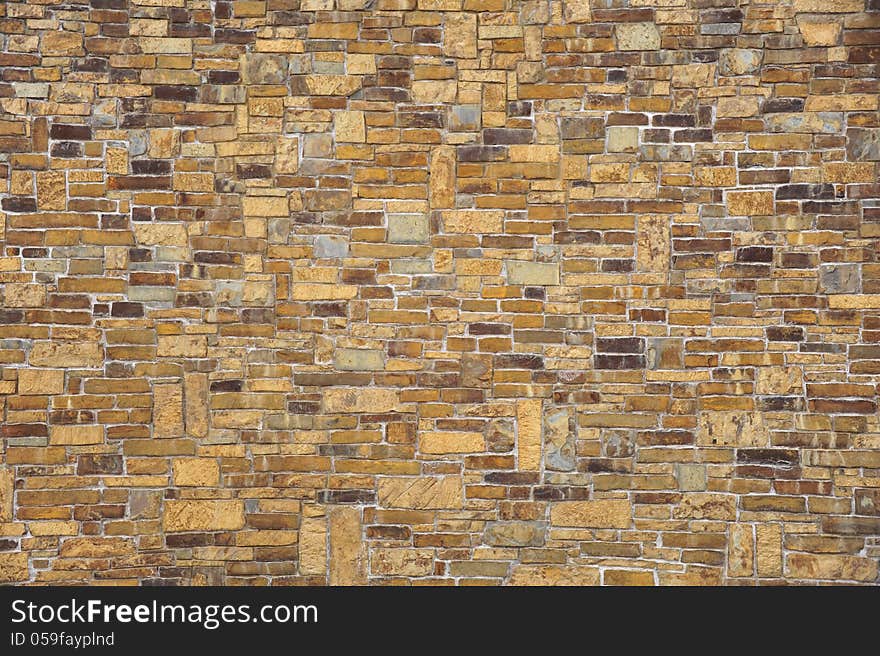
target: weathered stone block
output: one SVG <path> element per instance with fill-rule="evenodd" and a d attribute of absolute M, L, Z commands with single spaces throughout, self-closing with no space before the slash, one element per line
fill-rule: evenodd
<path fill-rule="evenodd" d="M 428 576 L 434 572 L 434 552 L 430 549 L 404 549 L 380 548 L 372 551 L 370 564 L 371 574 L 379 576 L 395 576 L 418 577 Z"/>
<path fill-rule="evenodd" d="M 179 458 L 172 461 L 172 481 L 175 486 L 210 487 L 215 487 L 219 484 L 220 472 L 218 461 L 212 458 Z"/>
<path fill-rule="evenodd" d="M 360 111 L 340 111 L 334 113 L 334 123 L 335 135 L 337 142 L 345 142 L 362 143 L 366 141 L 366 129 L 364 112 Z"/>
<path fill-rule="evenodd" d="M 102 366 L 104 360 L 103 349 L 100 344 L 89 342 L 40 342 L 35 343 L 30 353 L 29 360 L 31 366 L 39 367 L 82 368 L 96 368 Z"/>
<path fill-rule="evenodd" d="M 560 281 L 559 272 L 559 265 L 555 263 L 526 262 L 511 260 L 506 263 L 508 281 L 510 284 L 535 286 L 558 285 Z"/>
<path fill-rule="evenodd" d="M 617 48 L 623 51 L 646 50 L 660 50 L 661 40 L 660 32 L 657 26 L 653 23 L 643 22 L 645 23 L 618 23 L 615 27 L 615 31 Z"/>
<path fill-rule="evenodd" d="M 245 522 L 244 503 L 240 500 L 165 500 L 164 505 L 164 511 L 162 515 L 162 525 L 164 530 L 168 532 L 209 531 L 235 530 L 243 528 Z"/>
<path fill-rule="evenodd" d="M 463 503 L 463 486 L 461 478 L 453 476 L 442 476 L 440 477 L 381 477 L 378 482 L 378 500 L 380 507 L 389 508 L 399 508 L 419 510 L 436 509 L 452 509 L 461 508 Z"/>
<path fill-rule="evenodd" d="M 248 53 L 241 58 L 241 74 L 244 84 L 282 84 L 286 82 L 288 75 L 288 61 L 287 56 L 262 53 Z"/>
<path fill-rule="evenodd" d="M 86 445 L 99 444 L 104 441 L 104 430 L 103 426 L 95 425 L 60 425 L 51 427 L 49 443 L 53 445 Z"/>
<path fill-rule="evenodd" d="M 754 74 L 760 67 L 763 60 L 763 51 L 755 49 L 737 48 L 723 50 L 719 58 L 719 70 L 722 75 L 731 76 L 736 76 Z"/>
<path fill-rule="evenodd" d="M 546 469 L 558 471 L 573 471 L 576 466 L 576 434 L 573 428 L 573 415 L 569 408 L 544 414 L 543 421 L 544 455 Z"/>
<path fill-rule="evenodd" d="M 396 410 L 400 404 L 397 390 L 392 389 L 372 388 L 329 388 L 323 391 L 323 404 L 325 412 L 330 413 L 388 412 Z"/>
<path fill-rule="evenodd" d="M 629 500 L 604 499 L 591 501 L 569 501 L 556 503 L 551 506 L 551 522 L 553 526 L 626 529 L 630 527 L 632 520 L 632 510 Z"/>
<path fill-rule="evenodd" d="M 639 144 L 639 128 L 632 126 L 616 126 L 607 128 L 606 132 L 607 138 L 607 146 L 608 152 L 629 153 L 633 153 L 638 152 Z"/>
<path fill-rule="evenodd" d="M 774 211 L 774 197 L 773 192 L 755 191 L 732 191 L 727 193 L 727 203 L 728 213 L 732 216 L 772 215 Z"/>
<path fill-rule="evenodd" d="M 726 411 L 703 412 L 700 417 L 697 441 L 699 445 L 748 447 L 746 446 L 768 446 L 769 432 L 762 413 L 756 412 Z"/>
<path fill-rule="evenodd" d="M 387 216 L 388 228 L 388 243 L 411 244 L 426 243 L 430 238 L 430 223 L 427 215 L 417 214 L 391 214 Z"/>
<path fill-rule="evenodd" d="M 335 351 L 335 367 L 340 370 L 347 371 L 380 371 L 384 369 L 384 352 L 376 349 L 364 349 L 342 348 Z"/>
<path fill-rule="evenodd" d="M 544 545 L 547 527 L 545 522 L 509 521 L 504 522 L 492 522 L 487 525 L 484 531 L 483 539 L 486 544 L 502 547 L 538 547 Z"/>

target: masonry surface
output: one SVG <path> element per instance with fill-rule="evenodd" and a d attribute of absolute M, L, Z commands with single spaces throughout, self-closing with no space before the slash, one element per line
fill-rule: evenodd
<path fill-rule="evenodd" d="M 242 0 L 47 0 L 0 4 L 0 580 L 12 584 L 680 584 L 877 583 L 880 558 L 880 256 L 880 0 Z"/>

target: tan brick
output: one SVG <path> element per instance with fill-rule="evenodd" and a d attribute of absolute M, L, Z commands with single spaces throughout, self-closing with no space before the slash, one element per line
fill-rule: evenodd
<path fill-rule="evenodd" d="M 618 23 L 615 27 L 615 31 L 617 46 L 621 51 L 646 50 L 659 50 L 661 43 L 661 35 L 655 23 Z"/>
<path fill-rule="evenodd" d="M 819 555 L 799 553 L 791 553 L 786 558 L 786 575 L 795 578 L 815 580 L 825 580 L 875 582 L 878 576 L 878 564 L 876 559 L 852 556 L 827 554 Z"/>
<path fill-rule="evenodd" d="M 442 431 L 421 434 L 419 438 L 419 448 L 422 453 L 429 454 L 449 454 L 481 452 L 485 450 L 485 439 L 481 433 L 473 432 L 463 432 Z"/>
<path fill-rule="evenodd" d="M 28 553 L 19 552 L 0 552 L 0 582 L 5 583 L 14 583 L 26 581 L 30 578 Z"/>
<path fill-rule="evenodd" d="M 748 577 L 754 574 L 755 551 L 754 546 L 754 527 L 748 524 L 736 524 L 731 526 L 728 545 L 727 574 L 732 577 Z"/>
<path fill-rule="evenodd" d="M 366 132 L 364 112 L 360 111 L 342 111 L 334 113 L 334 123 L 336 140 L 339 142 L 349 142 L 362 143 L 366 141 Z"/>
<path fill-rule="evenodd" d="M 60 425 L 51 427 L 50 436 L 50 444 L 55 445 L 84 445 L 99 444 L 104 441 L 104 427 L 95 425 Z"/>
<path fill-rule="evenodd" d="M 518 468 L 527 471 L 535 471 L 540 469 L 542 458 L 542 421 L 543 415 L 541 399 L 518 400 L 516 407 Z"/>
<path fill-rule="evenodd" d="M 769 430 L 761 413 L 730 411 L 714 411 L 701 413 L 697 441 L 698 445 L 751 447 L 768 446 Z"/>
<path fill-rule="evenodd" d="M 363 540 L 360 508 L 340 506 L 330 510 L 328 519 L 329 533 L 329 546 L 330 552 L 329 581 L 330 585 L 341 585 L 345 586 L 362 585 L 366 583 L 367 575 L 366 549 Z"/>
<path fill-rule="evenodd" d="M 757 574 L 761 577 L 778 577 L 782 575 L 782 530 L 780 524 L 758 524 L 756 528 L 756 554 Z"/>
<path fill-rule="evenodd" d="M 64 171 L 41 171 L 36 174 L 37 190 L 37 204 L 39 209 L 44 210 L 63 210 L 67 208 L 67 198 L 66 177 Z"/>
<path fill-rule="evenodd" d="M 208 434 L 209 422 L 209 410 L 207 405 L 208 389 L 208 383 L 206 374 L 193 373 L 185 375 L 185 425 L 187 434 L 196 437 L 204 437 Z"/>
<path fill-rule="evenodd" d="M 11 522 L 14 517 L 14 481 L 15 479 L 13 467 L 5 466 L 0 466 L 0 523 L 4 523 Z"/>
<path fill-rule="evenodd" d="M 181 437 L 184 433 L 183 412 L 183 391 L 180 384 L 156 384 L 153 389 L 153 415 L 154 437 L 161 438 Z"/>
<path fill-rule="evenodd" d="M 455 206 L 456 178 L 456 157 L 454 148 L 447 146 L 442 146 L 432 150 L 429 168 L 430 182 L 429 196 L 431 208 L 450 208 Z"/>
<path fill-rule="evenodd" d="M 400 404 L 398 392 L 392 389 L 372 388 L 327 388 L 323 394 L 324 412 L 333 413 L 389 412 L 396 410 Z"/>
<path fill-rule="evenodd" d="M 220 475 L 219 465 L 216 459 L 210 458 L 179 458 L 172 461 L 173 470 L 172 483 L 177 486 L 214 487 L 218 486 Z"/>
<path fill-rule="evenodd" d="M 47 299 L 46 286 L 38 284 L 18 283 L 7 283 L 4 287 L 3 301 L 6 307 L 15 308 L 41 308 L 45 306 Z"/>
<path fill-rule="evenodd" d="M 506 263 L 509 284 L 536 286 L 547 285 L 558 285 L 560 280 L 559 273 L 559 265 L 555 263 L 549 263 L 527 262 L 511 260 Z"/>
<path fill-rule="evenodd" d="M 299 549 L 299 565 L 300 573 L 306 575 L 324 575 L 327 567 L 327 523 L 324 517 L 309 517 L 303 519 L 298 543 Z"/>
<path fill-rule="evenodd" d="M 207 354 L 207 338 L 202 335 L 168 335 L 158 337 L 157 355 L 160 357 L 205 357 Z"/>
<path fill-rule="evenodd" d="M 600 571 L 598 567 L 547 565 L 517 565 L 512 571 L 509 581 L 509 585 L 520 586 L 576 586 L 599 585 L 601 580 Z"/>
<path fill-rule="evenodd" d="M 772 192 L 763 192 L 759 191 L 751 192 L 732 192 L 727 193 L 727 205 L 729 214 L 736 216 L 770 215 L 774 213 L 774 200 Z"/>
<path fill-rule="evenodd" d="M 466 13 L 449 13 L 444 18 L 444 32 L 443 51 L 447 56 L 466 59 L 474 59 L 477 55 L 477 15 Z"/>
<path fill-rule="evenodd" d="M 370 557 L 370 565 L 371 573 L 375 576 L 403 576 L 412 577 L 427 576 L 433 573 L 434 567 L 434 552 L 430 549 L 386 549 L 382 548 L 373 550 Z"/>
<path fill-rule="evenodd" d="M 164 505 L 164 512 L 162 516 L 162 524 L 165 531 L 170 532 L 205 531 L 235 530 L 240 529 L 244 526 L 245 519 L 243 502 L 239 500 L 165 500 Z"/>
<path fill-rule="evenodd" d="M 555 526 L 587 527 L 602 528 L 630 528 L 631 523 L 632 509 L 629 501 L 614 499 L 589 501 L 568 501 L 555 503 L 551 507 L 551 523 Z"/>
<path fill-rule="evenodd" d="M 463 233 L 467 234 L 480 233 L 496 233 L 501 232 L 504 218 L 503 212 L 491 210 L 482 211 L 476 210 L 458 210 L 443 212 L 443 222 L 444 232 L 451 233 Z"/>
<path fill-rule="evenodd" d="M 351 285 L 321 284 L 316 283 L 302 283 L 293 285 L 292 298 L 296 300 L 308 301 L 323 300 L 342 300 L 354 298 L 358 292 L 358 287 Z"/>
<path fill-rule="evenodd" d="M 429 509 L 454 509 L 462 507 L 463 486 L 461 478 L 450 476 L 442 477 L 410 477 L 380 478 L 378 482 L 378 494 L 379 506 L 387 508 L 406 508 L 422 510 Z"/>

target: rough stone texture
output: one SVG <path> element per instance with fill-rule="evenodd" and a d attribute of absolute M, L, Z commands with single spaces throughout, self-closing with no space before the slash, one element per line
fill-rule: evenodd
<path fill-rule="evenodd" d="M 656 24 L 647 23 L 621 23 L 616 25 L 617 48 L 622 51 L 653 50 L 659 50 L 661 43 L 661 33 Z"/>
<path fill-rule="evenodd" d="M 430 229 L 428 216 L 423 214 L 393 214 L 387 216 L 388 228 L 388 242 L 399 244 L 413 244 L 424 243 L 430 240 Z"/>
<path fill-rule="evenodd" d="M 572 414 L 568 408 L 553 413 L 544 415 L 544 439 L 545 465 L 548 470 L 565 471 L 573 471 L 576 466 L 576 435 L 571 426 Z"/>
<path fill-rule="evenodd" d="M 755 73 L 760 67 L 763 57 L 762 50 L 735 48 L 722 51 L 719 62 L 719 71 L 722 75 L 737 76 Z"/>
<path fill-rule="evenodd" d="M 170 532 L 234 530 L 243 528 L 245 520 L 244 505 L 241 500 L 165 500 L 162 517 L 164 530 Z"/>
<path fill-rule="evenodd" d="M 687 585 L 880 582 L 880 363 L 880 4 L 875 0 L 484 0 L 179 0 L 0 2 L 0 584 L 360 584 Z"/>

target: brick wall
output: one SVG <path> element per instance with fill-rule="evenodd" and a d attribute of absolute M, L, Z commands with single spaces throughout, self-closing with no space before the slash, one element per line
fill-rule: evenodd
<path fill-rule="evenodd" d="M 880 80 L 879 0 L 131 0 L 48 0 L 0 5 L 0 581 L 16 583 L 370 583 L 730 584 L 837 581 L 877 584 L 880 553 L 880 422 L 876 411 L 880 352 Z"/>

